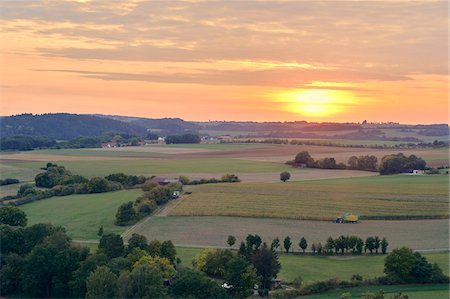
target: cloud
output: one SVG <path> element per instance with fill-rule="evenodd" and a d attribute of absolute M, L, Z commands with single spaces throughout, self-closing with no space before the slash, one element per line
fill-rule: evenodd
<path fill-rule="evenodd" d="M 335 72 L 274 71 L 253 73 L 249 68 L 241 73 L 210 71 L 206 75 L 178 74 L 173 78 L 158 74 L 90 74 L 89 76 L 106 80 L 140 80 L 169 82 L 184 79 L 188 82 L 206 81 L 204 84 L 229 84 L 220 82 L 239 82 L 229 77 L 243 78 L 242 84 L 260 84 L 290 85 L 308 81 L 305 75 L 345 80 L 406 80 L 410 74 L 447 74 L 448 28 L 447 3 L 442 1 L 129 1 L 126 3 L 112 1 L 9 1 L 2 3 L 3 31 L 15 35 L 25 31 L 31 40 L 45 37 L 54 41 L 51 46 L 42 46 L 42 43 L 33 49 L 39 56 L 85 60 L 138 62 L 203 62 L 209 64 L 214 61 L 269 61 L 318 65 L 319 64 L 339 69 Z M 281 78 L 288 83 L 275 82 Z"/>
<path fill-rule="evenodd" d="M 45 72 L 53 72 L 72 73 L 77 74 L 83 77 L 99 79 L 109 81 L 136 81 L 166 83 L 188 83 L 193 84 L 216 85 L 253 86 L 268 86 L 290 88 L 321 89 L 350 90 L 362 90 L 359 88 L 355 88 L 348 86 L 315 86 L 310 84 L 316 81 L 321 81 L 328 82 L 340 80 L 342 82 L 362 82 L 368 80 L 395 81 L 398 80 L 410 80 L 410 78 L 406 77 L 366 72 L 334 70 L 322 70 L 291 68 L 283 69 L 257 70 L 235 70 L 237 71 L 225 70 L 221 71 L 215 70 L 199 70 L 195 73 L 167 73 L 162 72 L 142 73 L 109 72 L 99 71 L 75 70 L 53 69 L 35 69 L 32 71 Z"/>

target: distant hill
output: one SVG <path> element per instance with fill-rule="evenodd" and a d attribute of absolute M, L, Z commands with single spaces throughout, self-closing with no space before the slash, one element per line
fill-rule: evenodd
<path fill-rule="evenodd" d="M 41 115 L 26 114 L 4 117 L 0 118 L 0 130 L 1 136 L 23 135 L 36 136 L 45 136 L 51 138 L 62 140 L 66 140 L 82 136 L 97 136 L 109 133 L 122 133 L 134 135 L 145 136 L 147 132 L 146 128 L 117 120 L 89 115 L 83 115 L 59 113 L 53 114 L 39 114 Z"/>
<path fill-rule="evenodd" d="M 421 142 L 421 136 L 437 136 L 444 140 L 449 136 L 450 130 L 448 124 L 420 125 L 404 125 L 396 123 L 377 124 L 365 123 L 319 123 L 302 121 L 284 122 L 245 122 L 229 121 L 195 122 L 185 121 L 179 118 L 172 118 L 152 119 L 148 118 L 98 114 L 84 115 L 61 113 L 34 115 L 28 114 L 0 117 L 0 136 L 26 135 L 35 136 L 43 136 L 60 140 L 66 140 L 82 136 L 98 136 L 110 133 L 118 133 L 134 135 L 145 137 L 149 133 L 153 133 L 159 136 L 165 136 L 186 133 L 193 133 L 210 134 L 214 136 L 236 132 L 234 136 L 251 137 L 282 138 L 309 138 L 332 139 L 384 140 L 395 140 L 409 142 Z"/>
<path fill-rule="evenodd" d="M 170 118 L 154 119 L 137 117 L 133 117 L 112 115 L 100 115 L 96 114 L 96 116 L 104 118 L 108 118 L 117 120 L 134 125 L 145 128 L 150 131 L 161 131 L 165 133 L 164 135 L 171 134 L 176 134 L 188 131 L 195 132 L 199 130 L 200 126 L 193 122 L 185 121 L 179 118 Z"/>

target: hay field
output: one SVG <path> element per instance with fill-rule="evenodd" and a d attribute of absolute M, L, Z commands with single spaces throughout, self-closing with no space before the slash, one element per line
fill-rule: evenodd
<path fill-rule="evenodd" d="M 259 234 L 265 241 L 270 242 L 276 237 L 283 238 L 288 234 L 296 245 L 303 235 L 309 243 L 316 242 L 324 242 L 329 236 L 336 237 L 340 235 L 356 235 L 362 238 L 376 235 L 387 238 L 390 244 L 389 249 L 405 246 L 418 250 L 448 250 L 449 219 L 431 220 L 417 220 L 385 221 L 365 220 L 358 224 L 336 224 L 329 221 L 313 221 L 282 219 L 214 216 L 170 216 L 168 217 L 152 217 L 126 232 L 126 239 L 134 233 L 144 234 L 148 239 L 172 240 L 177 246 L 226 246 L 226 239 L 229 234 L 237 237 L 236 247 L 249 234 Z M 298 252 L 298 246 L 294 245 L 296 250 Z"/>
<path fill-rule="evenodd" d="M 208 215 L 281 218 L 323 220 L 331 220 L 345 212 L 351 212 L 364 217 L 384 217 L 411 216 L 448 217 L 449 175 L 426 176 L 396 175 L 394 176 L 376 176 L 356 178 L 279 183 L 249 183 L 204 185 L 195 187 L 192 194 L 171 211 L 169 215 L 186 216 L 204 216 Z"/>

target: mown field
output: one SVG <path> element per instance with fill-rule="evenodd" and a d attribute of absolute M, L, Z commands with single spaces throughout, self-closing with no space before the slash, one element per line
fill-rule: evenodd
<path fill-rule="evenodd" d="M 448 189 L 449 177 L 445 175 L 427 176 L 397 175 L 395 176 L 380 176 L 280 183 L 248 183 L 204 185 L 194 188 L 192 194 L 171 211 L 170 215 L 199 216 L 213 215 L 226 216 L 264 217 L 298 219 L 331 220 L 345 212 L 351 212 L 364 217 L 390 217 L 413 216 L 448 217 Z"/>
<path fill-rule="evenodd" d="M 296 277 L 301 276 L 304 282 L 311 282 L 335 277 L 344 280 L 350 280 L 353 274 L 359 274 L 366 278 L 371 278 L 383 275 L 384 263 L 385 255 L 369 256 L 321 257 L 305 255 L 293 255 L 279 254 L 279 261 L 281 265 L 281 270 L 279 274 L 279 278 L 287 282 L 291 281 Z M 438 263 L 442 268 L 444 273 L 448 274 L 449 262 L 447 251 L 437 253 L 422 253 L 430 263 Z M 183 265 L 192 266 L 191 262 L 194 256 L 203 250 L 202 248 L 177 247 L 177 256 L 181 258 Z"/>
<path fill-rule="evenodd" d="M 105 233 L 123 233 L 128 228 L 114 225 L 116 211 L 121 204 L 128 201 L 133 201 L 143 192 L 140 190 L 124 190 L 120 191 L 96 194 L 80 195 L 73 195 L 62 197 L 53 197 L 19 206 L 27 214 L 28 220 L 28 225 L 39 223 L 50 223 L 54 225 L 65 227 L 69 236 L 75 239 L 81 239 L 86 240 L 99 239 L 97 233 L 100 226 L 103 225 Z"/>
<path fill-rule="evenodd" d="M 388 250 L 403 246 L 409 247 L 418 250 L 448 250 L 449 219 L 431 220 L 412 220 L 390 221 L 367 220 L 357 224 L 336 224 L 329 221 L 314 221 L 283 219 L 215 216 L 172 216 L 170 217 L 152 217 L 126 232 L 126 241 L 134 232 L 144 235 L 149 239 L 171 239 L 177 246 L 222 246 L 226 246 L 226 239 L 228 235 L 234 235 L 237 239 L 236 245 L 249 234 L 259 234 L 263 240 L 269 243 L 276 237 L 283 239 L 289 235 L 293 241 L 293 250 L 299 251 L 298 243 L 301 237 L 305 237 L 309 244 L 316 242 L 325 242 L 327 238 L 331 236 L 335 238 L 341 235 L 355 235 L 365 239 L 369 236 L 375 236 L 386 237 L 390 244 Z"/>
<path fill-rule="evenodd" d="M 194 173 L 198 172 L 203 173 L 237 173 L 242 172 L 247 173 L 270 172 L 278 172 L 291 169 L 288 165 L 278 163 L 270 162 L 251 161 L 247 160 L 218 158 L 220 159 L 158 159 L 114 160 L 70 161 L 60 161 L 57 165 L 62 165 L 74 173 L 83 175 L 88 177 L 99 176 L 104 176 L 112 173 L 123 172 L 127 174 L 140 175 L 147 175 L 149 176 L 157 174 L 178 173 Z M 17 163 L 17 167 L 32 169 L 36 169 L 43 166 L 43 162 L 25 162 L 23 163 Z"/>
<path fill-rule="evenodd" d="M 343 289 L 339 289 L 324 293 L 320 294 L 298 297 L 304 299 L 320 299 L 339 298 L 342 293 L 346 293 L 348 292 L 352 294 L 352 298 L 361 298 L 362 294 L 369 292 L 373 292 L 375 293 L 383 290 L 386 298 L 390 298 L 400 292 L 407 295 L 409 299 L 448 299 L 450 294 L 449 293 L 449 286 L 445 284 L 431 284 L 429 285 L 411 285 L 391 286 L 363 287 Z"/>

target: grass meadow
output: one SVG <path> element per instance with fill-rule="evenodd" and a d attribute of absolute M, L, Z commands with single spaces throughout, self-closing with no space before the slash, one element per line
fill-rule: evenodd
<path fill-rule="evenodd" d="M 37 223 L 50 223 L 57 226 L 62 226 L 66 228 L 68 235 L 74 239 L 78 239 L 89 240 L 98 239 L 97 233 L 100 226 L 103 225 L 105 233 L 123 233 L 128 228 L 114 225 L 116 210 L 122 203 L 135 200 L 142 192 L 141 190 L 123 190 L 121 191 L 96 194 L 78 195 L 73 195 L 61 197 L 53 197 L 19 206 L 27 215 L 29 225 Z"/>
<path fill-rule="evenodd" d="M 299 297 L 299 298 L 310 299 L 320 299 L 339 298 L 342 293 L 346 293 L 348 292 L 352 294 L 352 298 L 360 298 L 364 293 L 369 292 L 373 292 L 375 293 L 383 290 L 386 298 L 391 298 L 395 295 L 400 292 L 407 295 L 409 299 L 449 299 L 449 286 L 446 284 L 431 284 L 429 285 L 409 285 L 387 286 L 383 286 L 363 287 L 343 289 L 338 289 L 331 291 L 319 294 Z"/>
<path fill-rule="evenodd" d="M 234 216 L 324 220 L 331 220 L 345 212 L 351 212 L 367 218 L 374 217 L 419 217 L 424 216 L 448 218 L 448 189 L 449 177 L 446 175 L 426 176 L 396 175 L 394 176 L 378 176 L 280 183 L 249 183 L 204 185 L 194 188 L 192 194 L 183 201 L 171 211 L 170 215 L 185 216 Z"/>
<path fill-rule="evenodd" d="M 311 282 L 336 277 L 343 280 L 350 280 L 353 274 L 359 274 L 366 278 L 371 278 L 383 275 L 384 263 L 385 255 L 367 256 L 350 256 L 340 257 L 336 256 L 326 257 L 320 257 L 307 255 L 279 254 L 279 261 L 281 265 L 281 270 L 279 274 L 279 278 L 287 282 L 289 282 L 300 275 L 304 282 Z M 430 263 L 438 263 L 442 268 L 444 272 L 448 275 L 449 261 L 447 252 L 440 252 L 436 253 L 422 253 Z M 185 266 L 192 266 L 191 262 L 194 256 L 203 250 L 202 248 L 181 247 L 177 247 L 177 255 Z"/>

